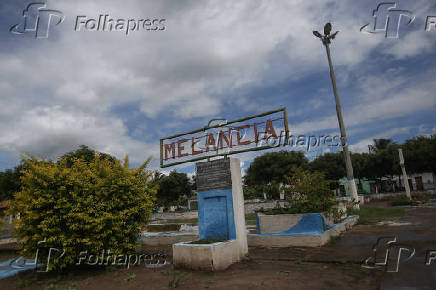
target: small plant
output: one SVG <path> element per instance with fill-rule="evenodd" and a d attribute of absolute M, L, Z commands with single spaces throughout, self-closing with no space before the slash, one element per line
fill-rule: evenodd
<path fill-rule="evenodd" d="M 337 223 L 343 220 L 343 218 L 346 212 L 343 210 L 336 207 L 333 207 L 328 214 L 329 216 L 333 218 L 334 223 Z"/>
<path fill-rule="evenodd" d="M 302 264 L 303 263 L 302 259 L 298 259 L 294 262 L 297 264 Z"/>
<path fill-rule="evenodd" d="M 124 279 L 125 282 L 130 282 L 128 281 L 134 280 L 136 279 L 136 275 L 137 274 L 133 273 L 129 275 L 125 278 Z"/>
<path fill-rule="evenodd" d="M 181 279 L 182 278 L 188 276 L 189 273 L 180 271 L 174 271 L 173 269 L 173 274 L 172 278 L 169 282 L 169 287 L 173 288 L 177 288 Z"/>
<path fill-rule="evenodd" d="M 276 273 L 279 275 L 283 275 L 288 276 L 290 275 L 290 271 L 286 271 L 282 270 Z"/>

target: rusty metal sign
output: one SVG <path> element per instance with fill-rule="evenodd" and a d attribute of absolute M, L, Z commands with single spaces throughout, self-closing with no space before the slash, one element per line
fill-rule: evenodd
<path fill-rule="evenodd" d="M 267 112 L 235 120 L 228 122 L 222 119 L 214 119 L 214 121 L 221 120 L 220 124 L 211 126 L 210 123 L 206 127 L 188 132 L 174 135 L 160 139 L 160 164 L 161 168 L 168 167 L 184 163 L 206 159 L 219 156 L 224 156 L 251 151 L 256 151 L 274 148 L 287 145 L 289 138 L 289 132 L 286 109 L 282 108 L 277 110 Z"/>

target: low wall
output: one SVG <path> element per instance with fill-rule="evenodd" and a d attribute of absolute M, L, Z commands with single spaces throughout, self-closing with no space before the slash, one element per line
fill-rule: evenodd
<path fill-rule="evenodd" d="M 384 200 L 382 199 L 397 197 L 406 196 L 406 192 L 397 192 L 393 193 L 388 193 L 372 194 L 364 195 L 365 202 L 369 202 L 373 200 Z M 415 196 L 426 195 L 430 194 L 431 195 L 436 195 L 436 190 L 427 190 L 423 191 L 415 191 L 411 192 L 411 197 Z"/>
<path fill-rule="evenodd" d="M 186 212 L 169 212 L 159 213 L 155 213 L 152 215 L 152 219 L 191 219 L 198 218 L 198 211 L 188 211 Z"/>
<path fill-rule="evenodd" d="M 330 237 L 328 234 L 318 235 L 281 236 L 266 236 L 251 234 L 247 235 L 248 241 L 248 245 L 251 247 L 281 248 L 284 247 L 317 247 L 321 246 L 325 244 L 329 241 Z"/>
<path fill-rule="evenodd" d="M 268 201 L 258 202 L 247 200 L 244 203 L 244 208 L 245 214 L 249 214 L 259 210 L 262 208 L 265 209 L 271 209 L 276 207 L 278 202 L 282 208 L 288 203 L 285 201 L 276 201 L 272 200 Z M 198 211 L 189 211 L 185 212 L 172 212 L 154 213 L 152 216 L 153 219 L 189 219 L 198 218 Z"/>
<path fill-rule="evenodd" d="M 266 209 L 271 209 L 276 207 L 278 202 L 280 205 L 280 207 L 284 207 L 287 204 L 289 204 L 285 201 L 274 201 L 274 200 L 259 202 L 255 202 L 250 200 L 246 200 L 244 203 L 245 210 L 245 214 L 253 213 L 256 211 L 260 210 L 261 208 Z"/>

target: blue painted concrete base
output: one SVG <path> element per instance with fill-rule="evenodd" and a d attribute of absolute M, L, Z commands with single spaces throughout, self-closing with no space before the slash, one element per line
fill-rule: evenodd
<path fill-rule="evenodd" d="M 319 247 L 328 243 L 332 237 L 338 236 L 343 232 L 350 229 L 353 225 L 357 223 L 359 216 L 350 216 L 345 219 L 341 223 L 335 224 L 331 227 L 326 226 L 324 230 L 322 229 L 319 217 L 308 215 L 305 219 L 301 218 L 300 222 L 298 223 L 290 229 L 279 233 L 267 234 L 248 234 L 247 237 L 249 246 L 258 247 L 258 246 L 271 248 L 272 247 L 286 248 L 287 247 Z"/>
<path fill-rule="evenodd" d="M 24 259 L 23 257 L 19 257 L 19 258 L 12 259 L 2 262 L 0 262 L 0 279 L 3 279 L 17 274 L 20 272 L 26 271 L 38 268 L 41 266 L 40 264 L 36 265 L 35 260 L 29 259 Z"/>
<path fill-rule="evenodd" d="M 224 189 L 220 190 L 215 190 L 203 191 L 198 193 L 198 203 L 199 235 L 200 239 L 208 239 L 231 240 L 236 239 L 236 231 L 234 217 L 232 190 L 230 189 Z"/>
<path fill-rule="evenodd" d="M 326 225 L 323 215 L 319 213 L 310 213 L 304 215 L 299 222 L 288 230 L 279 233 L 265 234 L 257 234 L 263 236 L 276 236 L 299 235 L 321 235 L 327 230 L 331 228 Z M 258 220 L 257 223 L 258 224 Z"/>

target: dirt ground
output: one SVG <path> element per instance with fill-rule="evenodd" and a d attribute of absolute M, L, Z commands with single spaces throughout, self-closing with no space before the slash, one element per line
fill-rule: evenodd
<path fill-rule="evenodd" d="M 436 289 L 436 260 L 429 266 L 424 265 L 426 250 L 436 250 L 436 208 L 419 208 L 407 207 L 403 217 L 388 220 L 398 222 L 394 225 L 378 224 L 376 220 L 373 224 L 358 225 L 324 247 L 316 248 L 283 248 L 285 249 L 250 248 L 246 261 L 235 264 L 225 271 L 215 273 L 174 269 L 172 264 L 155 270 L 139 266 L 128 269 L 106 270 L 74 272 L 59 276 L 52 274 L 27 272 L 15 277 L 0 280 L 0 289 L 120 289 L 168 289 L 172 288 L 187 289 L 356 289 Z M 415 248 L 416 252 L 412 259 L 400 264 L 399 273 L 387 273 L 380 269 L 366 269 L 361 266 L 361 262 L 372 254 L 372 248 L 378 238 L 384 236 L 396 236 L 399 243 Z M 171 247 L 166 247 L 143 249 L 151 251 L 165 251 L 171 258 Z M 12 255 L 10 251 L 0 251 L 0 260 L 5 260 L 5 257 Z M 387 204 L 379 203 L 370 205 L 385 207 Z"/>

